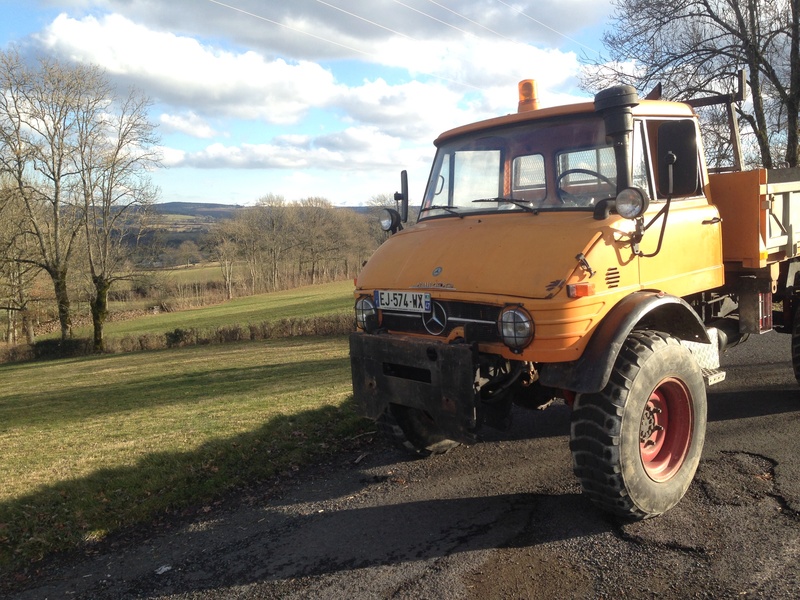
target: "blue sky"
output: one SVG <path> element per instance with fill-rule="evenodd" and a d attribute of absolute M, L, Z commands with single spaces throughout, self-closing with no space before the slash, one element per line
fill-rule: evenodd
<path fill-rule="evenodd" d="M 442 131 L 464 123 L 516 111 L 518 80 L 535 77 L 543 106 L 586 99 L 589 95 L 579 90 L 580 55 L 601 52 L 600 38 L 612 11 L 609 0 L 0 0 L 0 48 L 14 44 L 23 52 L 46 52 L 62 60 L 98 64 L 122 90 L 134 84 L 154 101 L 151 120 L 158 124 L 165 167 L 152 175 L 164 201 L 215 202 L 250 205 L 269 193 L 293 201 L 317 195 L 339 205 L 364 205 L 374 196 L 393 193 L 399 186 L 399 170 L 408 169 L 412 204 L 421 198 L 434 150 L 432 140 Z"/>

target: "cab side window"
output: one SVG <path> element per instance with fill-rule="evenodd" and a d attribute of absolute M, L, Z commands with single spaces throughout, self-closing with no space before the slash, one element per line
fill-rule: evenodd
<path fill-rule="evenodd" d="M 647 119 L 644 125 L 648 149 L 646 154 L 652 167 L 653 175 L 653 181 L 659 181 L 660 174 L 657 160 L 659 135 L 659 128 L 662 124 L 667 123 L 677 124 L 680 121 L 686 122 L 687 119 L 674 120 L 656 119 Z M 698 177 L 697 186 L 695 192 L 689 195 L 683 195 L 673 199 L 677 200 L 688 197 L 695 197 L 703 195 L 703 188 Z M 666 194 L 665 190 L 656 185 L 657 192 L 655 196 L 656 201 L 661 201 L 666 200 Z M 699 161 L 699 155 L 694 158 Z M 694 152 L 698 152 L 695 148 Z"/>

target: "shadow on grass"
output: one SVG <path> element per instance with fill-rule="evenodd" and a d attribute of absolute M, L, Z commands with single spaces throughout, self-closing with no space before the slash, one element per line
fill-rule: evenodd
<path fill-rule="evenodd" d="M 135 524 L 146 523 L 180 512 L 188 507 L 200 507 L 234 488 L 253 485 L 341 451 L 347 439 L 372 429 L 372 424 L 357 415 L 351 398 L 339 407 L 329 406 L 292 415 L 275 417 L 256 430 L 229 438 L 211 441 L 191 452 L 150 454 L 131 467 L 98 470 L 88 476 L 40 488 L 28 495 L 0 504 L 0 581 L 12 571 L 53 552 L 74 549 L 101 539 L 110 533 Z"/>
<path fill-rule="evenodd" d="M 105 377 L 74 384 L 62 391 L 45 390 L 40 392 L 20 391 L 12 396 L 0 399 L 0 409 L 3 415 L 3 429 L 44 424 L 51 428 L 92 418 L 135 410 L 183 404 L 208 400 L 212 389 L 227 396 L 258 393 L 262 389 L 265 397 L 302 385 L 313 387 L 314 383 L 348 371 L 349 357 L 327 359 L 305 360 L 300 368 L 296 362 L 277 364 L 263 364 L 246 367 L 234 365 L 212 368 L 202 367 L 197 370 L 149 376 L 137 373 L 135 379 L 127 379 L 111 383 Z M 120 360 L 120 357 L 92 357 L 86 358 L 101 368 L 105 360 Z M 16 410 L 15 406 L 36 407 L 35 413 L 25 410 Z"/>

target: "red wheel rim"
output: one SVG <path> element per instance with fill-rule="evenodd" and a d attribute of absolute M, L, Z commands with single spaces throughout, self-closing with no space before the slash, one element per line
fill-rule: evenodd
<path fill-rule="evenodd" d="M 662 381 L 651 394 L 642 414 L 640 429 L 640 456 L 645 471 L 650 478 L 657 482 L 667 481 L 679 471 L 685 460 L 692 439 L 693 419 L 691 396 L 685 384 L 677 379 L 668 378 Z"/>

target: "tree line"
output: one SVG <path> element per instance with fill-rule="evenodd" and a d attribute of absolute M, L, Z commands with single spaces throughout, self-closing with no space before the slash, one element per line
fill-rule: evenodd
<path fill-rule="evenodd" d="M 246 290 L 252 294 L 274 291 L 302 285 L 355 277 L 360 267 L 384 237 L 376 218 L 348 209 L 334 207 L 327 199 L 312 197 L 288 204 L 282 196 L 268 194 L 258 200 L 254 206 L 241 209 L 233 219 L 224 221 L 210 233 L 208 245 L 212 258 L 219 263 L 227 298 L 233 297 L 237 265 L 243 265 Z M 372 203 L 384 203 L 383 196 L 372 198 Z"/>

